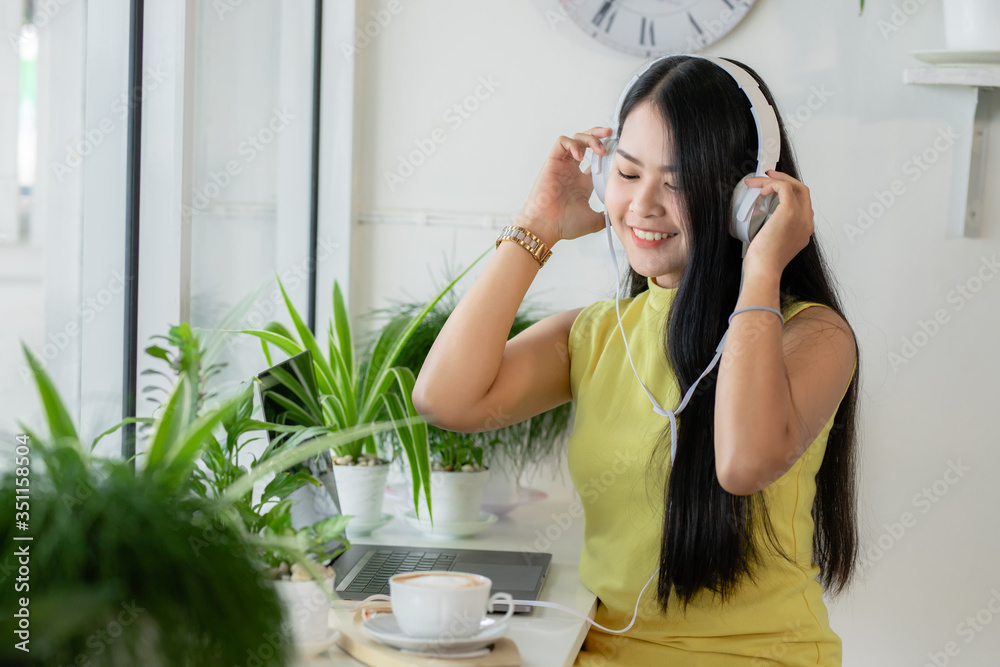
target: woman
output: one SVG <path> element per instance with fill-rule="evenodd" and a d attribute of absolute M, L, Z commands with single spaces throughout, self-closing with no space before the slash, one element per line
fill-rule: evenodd
<path fill-rule="evenodd" d="M 801 182 L 779 117 L 781 156 L 774 170 L 744 182 L 778 198 L 777 207 L 746 250 L 728 231 L 733 185 L 752 169 L 759 139 L 745 96 L 722 67 L 698 57 L 674 56 L 658 60 L 641 75 L 622 100 L 615 153 L 604 197 L 609 221 L 628 256 L 631 298 L 621 300 L 621 332 L 614 300 L 548 317 L 507 342 L 506 337 L 518 307 L 540 266 L 538 253 L 524 252 L 536 238 L 547 247 L 602 229 L 603 216 L 590 210 L 591 176 L 578 168 L 587 147 L 602 156 L 610 129 L 597 127 L 556 141 L 515 224 L 524 231 L 521 241 L 503 243 L 443 328 L 421 371 L 413 394 L 418 410 L 439 426 L 464 432 L 496 427 L 496 413 L 517 422 L 573 399 L 576 423 L 569 444 L 569 469 L 584 506 L 585 533 L 580 578 L 600 598 L 596 621 L 608 629 L 626 628 L 640 599 L 634 626 L 621 635 L 591 629 L 576 663 L 583 665 L 841 665 L 841 640 L 830 628 L 822 591 L 841 593 L 854 574 L 857 555 L 855 504 L 857 349 L 814 237 L 809 191 Z M 671 464 L 670 423 L 652 410 L 637 375 L 660 404 L 673 409 L 706 368 L 729 326 L 720 363 L 700 382 L 677 422 L 677 457 Z M 760 78 L 746 66 L 771 105 L 772 97 Z M 655 571 L 656 587 L 644 592 Z"/>

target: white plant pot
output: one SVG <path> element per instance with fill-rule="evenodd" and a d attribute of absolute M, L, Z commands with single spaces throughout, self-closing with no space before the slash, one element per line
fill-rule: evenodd
<path fill-rule="evenodd" d="M 342 515 L 353 516 L 360 523 L 369 523 L 378 522 L 382 517 L 382 511 L 386 482 L 390 465 L 385 464 L 374 466 L 352 466 L 334 465 L 333 469 Z"/>
<path fill-rule="evenodd" d="M 431 481 L 431 496 L 434 523 L 472 522 L 479 520 L 484 489 L 490 474 L 489 471 L 471 472 L 456 472 L 432 471 L 430 475 Z M 420 523 L 430 525 L 424 496 L 422 492 L 418 499 Z"/>
<path fill-rule="evenodd" d="M 297 645 L 320 642 L 326 639 L 328 632 L 330 600 L 316 581 L 288 581 L 278 580 L 273 583 L 285 610 L 285 621 L 289 624 L 293 640 Z M 332 592 L 333 580 L 332 576 L 324 582 L 328 592 Z"/>
<path fill-rule="evenodd" d="M 513 462 L 507 454 L 501 451 L 494 452 L 489 461 L 489 477 L 484 489 L 482 501 L 484 505 L 501 506 L 516 504 L 519 500 L 519 494 L 520 484 L 515 475 Z"/>
<path fill-rule="evenodd" d="M 991 51 L 1000 50 L 1000 0 L 943 0 L 943 12 L 946 49 L 957 51 Z"/>

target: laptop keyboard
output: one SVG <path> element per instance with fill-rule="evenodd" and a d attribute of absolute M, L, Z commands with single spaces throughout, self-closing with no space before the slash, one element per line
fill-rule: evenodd
<path fill-rule="evenodd" d="M 417 571 L 442 570 L 450 570 L 457 555 L 437 552 L 425 552 L 409 550 L 395 550 L 388 549 L 376 551 L 344 591 L 366 595 L 389 594 L 388 579 L 398 573 Z"/>

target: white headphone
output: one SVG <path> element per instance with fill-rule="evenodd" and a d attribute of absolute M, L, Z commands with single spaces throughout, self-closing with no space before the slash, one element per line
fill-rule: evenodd
<path fill-rule="evenodd" d="M 780 155 L 780 133 L 777 118 L 773 108 L 768 104 L 755 79 L 741 67 L 718 58 L 696 55 L 687 55 L 692 58 L 699 58 L 713 62 L 730 74 L 749 99 L 758 135 L 757 171 L 746 176 L 765 176 L 767 171 L 775 168 Z M 776 192 L 766 196 L 760 196 L 760 188 L 749 188 L 742 177 L 734 189 L 732 200 L 732 216 L 729 222 L 729 234 L 743 242 L 744 254 L 750 242 L 779 204 Z M 669 418 L 671 426 L 671 465 L 675 460 L 677 452 L 677 428 L 676 417 L 688 404 L 698 384 L 718 364 L 723 352 L 728 328 L 717 347 L 714 357 L 699 377 L 688 389 L 677 408 L 672 410 L 662 407 L 639 376 L 632 358 L 622 323 L 619 303 L 621 288 L 619 284 L 615 297 L 615 309 L 622 338 L 632 370 L 647 396 L 655 413 Z M 625 98 L 635 83 L 648 69 L 668 56 L 664 56 L 648 63 L 629 81 L 619 99 L 613 120 L 612 135 L 602 141 L 608 151 L 605 156 L 594 154 L 591 163 L 594 191 L 603 204 L 621 122 L 620 115 Z M 605 227 L 616 277 L 620 274 L 613 243 L 609 215 L 605 212 Z M 773 312 L 785 321 L 780 311 L 765 306 L 752 306 L 735 311 L 732 315 L 747 310 L 765 310 Z"/>
<path fill-rule="evenodd" d="M 608 152 L 603 156 L 593 153 L 591 168 L 594 190 L 598 198 L 603 202 L 622 121 L 620 117 L 624 101 L 634 85 L 645 72 L 665 58 L 679 55 L 707 60 L 716 64 L 733 78 L 749 100 L 758 136 L 757 164 L 755 172 L 746 176 L 765 176 L 767 171 L 775 168 L 780 156 L 780 133 L 776 114 L 760 89 L 756 81 L 747 71 L 735 64 L 720 58 L 689 54 L 674 54 L 656 59 L 646 64 L 626 85 L 618 101 L 613 119 L 612 135 L 602 141 Z M 730 234 L 748 245 L 767 219 L 774 211 L 778 203 L 776 193 L 761 197 L 759 188 L 750 188 L 744 182 L 744 176 L 735 186 L 732 198 L 732 216 L 729 223 Z"/>

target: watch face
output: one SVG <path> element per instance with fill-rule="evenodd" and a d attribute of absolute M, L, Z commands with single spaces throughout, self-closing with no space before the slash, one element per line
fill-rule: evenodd
<path fill-rule="evenodd" d="M 566 14 L 589 35 L 598 41 L 618 50 L 643 57 L 649 57 L 675 53 L 694 53 L 712 43 L 730 31 L 748 12 L 755 0 L 560 0 Z"/>

